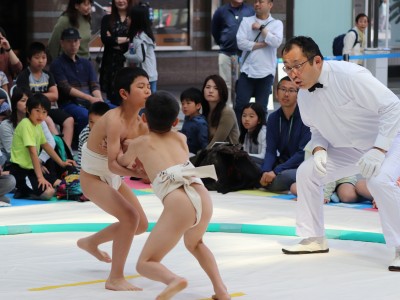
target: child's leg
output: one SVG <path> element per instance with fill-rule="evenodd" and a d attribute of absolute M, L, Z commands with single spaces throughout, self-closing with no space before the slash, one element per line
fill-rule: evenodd
<path fill-rule="evenodd" d="M 207 190 L 203 185 L 193 184 L 193 186 L 202 198 L 202 215 L 200 223 L 196 226 L 188 230 L 184 235 L 184 241 L 187 248 L 197 260 L 212 282 L 215 293 L 212 299 L 224 300 L 231 299 L 224 284 L 218 269 L 218 267 L 214 256 L 208 247 L 204 243 L 202 239 L 204 234 L 206 231 L 210 220 L 212 216 L 212 201 Z"/>
<path fill-rule="evenodd" d="M 135 233 L 136 236 L 146 231 L 148 227 L 148 221 L 142 207 L 139 202 L 137 198 L 129 187 L 123 182 L 119 190 L 118 190 L 127 201 L 131 203 L 137 212 L 139 216 L 139 224 Z M 90 244 L 91 248 L 96 249 L 99 245 L 113 240 L 115 232 L 118 229 L 117 226 L 110 225 L 104 229 L 90 236 L 83 238 L 78 241 L 81 244 Z M 111 260 L 107 253 L 101 251 L 101 256 L 96 256 L 99 260 L 107 262 L 111 262 Z"/>
<path fill-rule="evenodd" d="M 157 297 L 158 300 L 165 299 L 169 299 L 175 294 L 187 286 L 186 280 L 173 273 L 163 265 L 160 262 L 164 257 L 178 242 L 184 233 L 189 228 L 195 223 L 195 211 L 193 206 L 183 189 L 180 188 L 167 195 L 164 199 L 164 209 L 158 221 L 149 236 L 144 246 L 137 263 L 137 269 L 140 274 L 150 279 L 162 282 L 168 285 L 164 291 Z"/>
<path fill-rule="evenodd" d="M 124 279 L 124 267 L 129 252 L 133 237 L 137 229 L 139 221 L 139 217 L 134 207 L 117 191 L 102 181 L 96 176 L 81 171 L 80 177 L 83 193 L 89 197 L 95 204 L 108 213 L 117 218 L 119 222 L 115 223 L 104 229 L 98 233 L 78 241 L 78 246 L 82 248 L 101 260 L 107 261 L 106 255 L 98 250 L 97 245 L 109 240 L 113 240 L 112 253 L 112 263 L 110 275 L 106 282 L 106 288 L 113 290 L 139 290 Z"/>

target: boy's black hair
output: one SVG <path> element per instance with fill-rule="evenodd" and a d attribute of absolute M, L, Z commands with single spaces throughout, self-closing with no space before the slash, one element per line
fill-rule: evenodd
<path fill-rule="evenodd" d="M 41 107 L 48 112 L 50 111 L 51 107 L 51 103 L 49 99 L 43 94 L 39 93 L 36 93 L 28 98 L 26 105 L 27 116 L 34 108 Z"/>
<path fill-rule="evenodd" d="M 171 128 L 178 115 L 180 109 L 177 101 L 174 96 L 169 93 L 165 91 L 158 91 L 147 98 L 145 105 L 145 114 L 147 121 L 150 132 L 151 131 L 159 133 L 164 133 L 170 131 Z"/>
<path fill-rule="evenodd" d="M 201 104 L 203 100 L 203 95 L 201 91 L 197 88 L 192 87 L 183 91 L 180 96 L 180 100 L 181 102 L 184 100 L 189 100 L 195 102 L 195 104 Z"/>
<path fill-rule="evenodd" d="M 245 105 L 242 111 L 242 115 L 244 111 L 244 110 L 248 108 L 252 108 L 255 112 L 258 117 L 259 122 L 256 126 L 254 130 L 252 132 L 248 132 L 244 127 L 242 122 L 240 120 L 239 125 L 240 131 L 239 142 L 243 145 L 246 134 L 247 133 L 249 133 L 249 135 L 254 144 L 258 145 L 258 137 L 259 133 L 264 125 L 266 124 L 266 114 L 264 109 L 262 105 L 258 103 L 254 102 L 255 103 L 249 103 Z"/>
<path fill-rule="evenodd" d="M 47 55 L 47 53 L 46 48 L 44 44 L 40 42 L 32 42 L 29 47 L 27 53 L 27 58 L 30 59 L 35 55 L 43 52 Z"/>
<path fill-rule="evenodd" d="M 104 115 L 110 108 L 108 104 L 104 102 L 100 101 L 99 101 L 91 104 L 88 110 L 88 115 L 93 114 L 100 116 Z"/>
<path fill-rule="evenodd" d="M 137 77 L 145 77 L 149 80 L 149 77 L 146 71 L 141 68 L 137 67 L 133 68 L 134 67 L 124 67 L 117 72 L 114 79 L 114 90 L 118 101 L 122 101 L 119 92 L 120 89 L 123 89 L 129 93 L 130 91 L 130 86 Z"/>

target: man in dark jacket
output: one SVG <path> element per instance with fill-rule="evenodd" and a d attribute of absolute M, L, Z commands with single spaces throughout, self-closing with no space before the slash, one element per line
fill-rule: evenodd
<path fill-rule="evenodd" d="M 289 190 L 292 183 L 296 182 L 296 172 L 298 167 L 304 160 L 304 149 L 311 137 L 310 129 L 302 121 L 297 103 L 297 95 L 298 89 L 287 75 L 279 81 L 276 95 L 281 107 L 274 112 L 270 114 L 267 123 L 267 146 L 266 153 L 262 167 L 262 176 L 259 183 L 270 191 L 279 192 Z"/>
<path fill-rule="evenodd" d="M 236 35 L 242 18 L 254 15 L 255 12 L 252 6 L 243 3 L 243 0 L 231 0 L 230 2 L 219 7 L 215 12 L 212 19 L 212 34 L 215 41 L 219 46 L 220 50 L 218 59 L 219 67 L 219 74 L 225 81 L 227 85 L 229 94 L 228 96 L 228 100 L 232 105 L 235 98 L 235 83 L 238 77 L 238 49 L 236 39 Z"/>

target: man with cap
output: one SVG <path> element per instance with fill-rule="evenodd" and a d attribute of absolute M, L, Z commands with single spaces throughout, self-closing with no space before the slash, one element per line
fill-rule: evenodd
<path fill-rule="evenodd" d="M 93 102 L 103 101 L 98 80 L 97 75 L 91 62 L 87 59 L 77 56 L 81 38 L 77 29 L 73 28 L 67 28 L 62 33 L 60 43 L 63 53 L 52 62 L 50 69 L 54 76 L 59 92 L 59 105 L 74 118 L 76 123 L 75 128 L 75 136 L 77 137 L 81 131 L 88 123 L 88 108 Z M 74 138 L 73 146 L 77 142 Z"/>

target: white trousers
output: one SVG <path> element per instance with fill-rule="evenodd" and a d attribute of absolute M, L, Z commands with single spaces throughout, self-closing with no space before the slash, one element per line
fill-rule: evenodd
<path fill-rule="evenodd" d="M 228 101 L 234 108 L 235 91 L 236 82 L 238 78 L 239 69 L 238 60 L 238 56 L 236 55 L 229 56 L 220 52 L 218 57 L 219 71 L 219 75 L 223 78 L 226 83 L 228 90 Z"/>
<path fill-rule="evenodd" d="M 314 165 L 313 156 L 303 162 L 298 169 L 296 177 L 298 195 L 296 219 L 297 234 L 302 237 L 320 237 L 325 236 L 323 206 L 323 185 L 329 182 L 337 180 L 343 177 L 353 175 L 360 172 L 356 164 L 365 151 L 352 148 L 335 148 L 330 146 L 327 151 L 327 175 L 321 178 L 314 170 Z M 400 246 L 400 188 L 397 183 L 397 180 L 400 176 L 400 134 L 394 140 L 392 145 L 387 153 L 378 175 L 367 179 L 367 186 L 377 204 L 383 232 L 387 246 Z"/>

